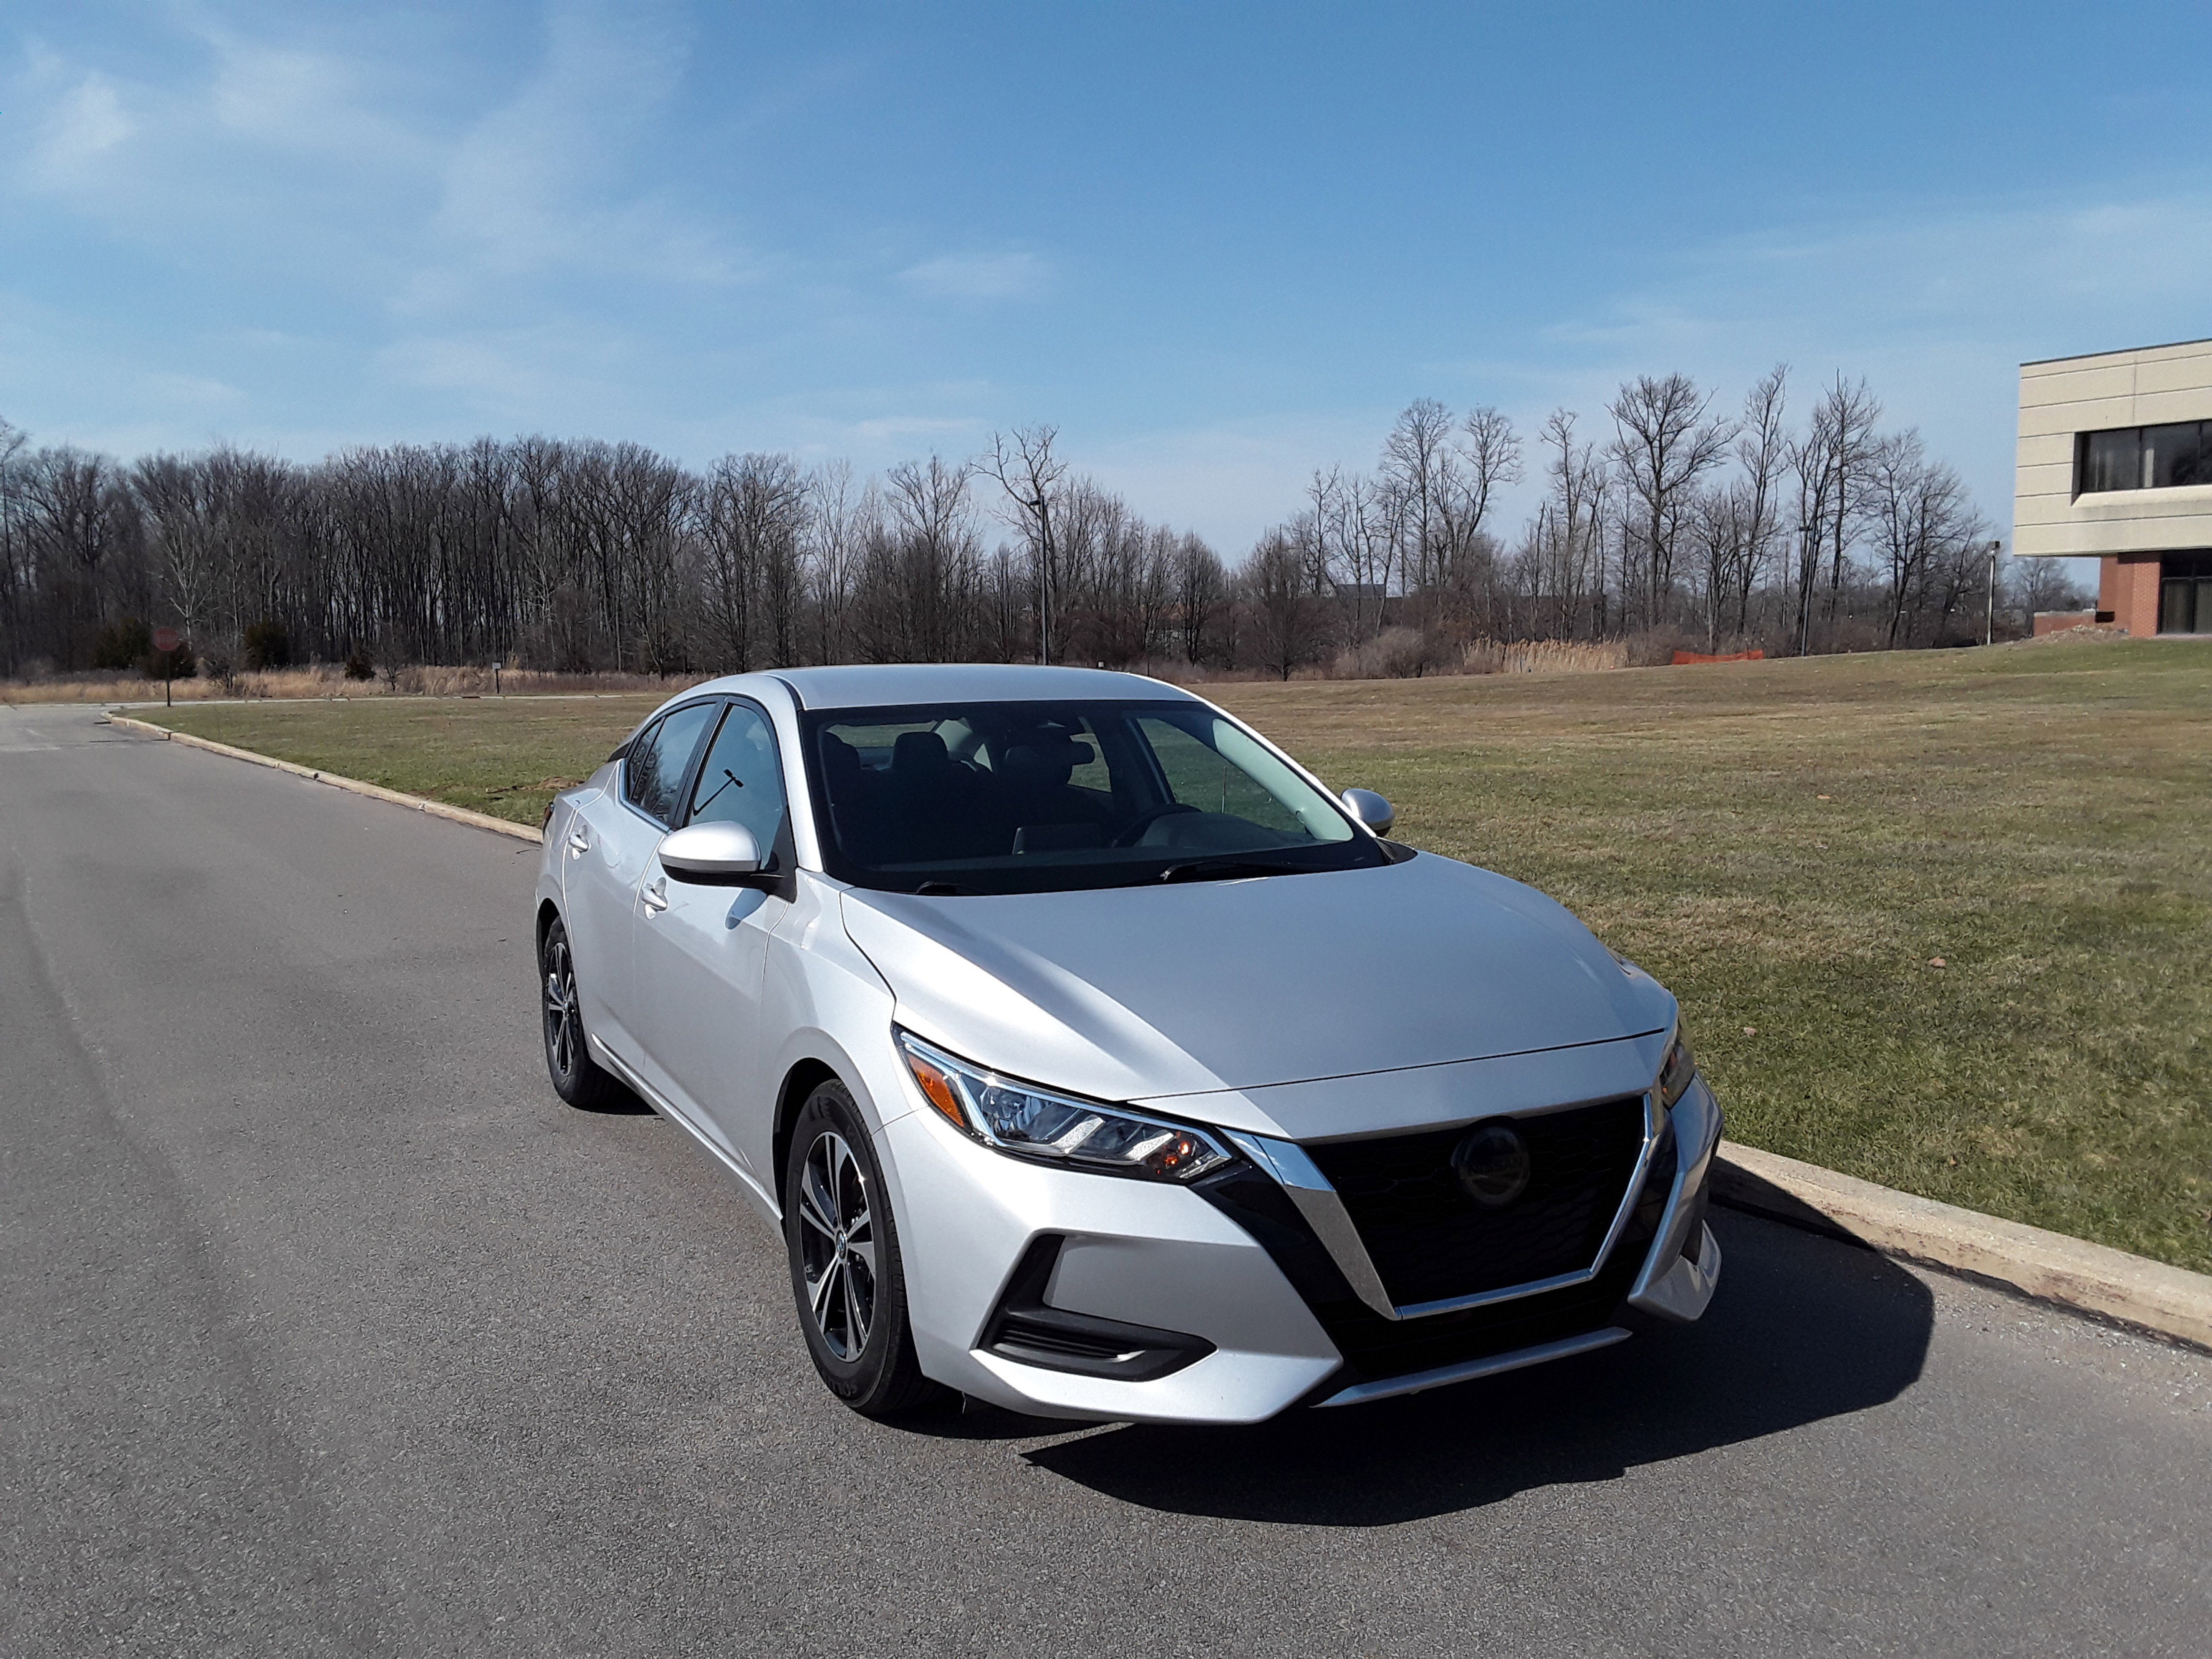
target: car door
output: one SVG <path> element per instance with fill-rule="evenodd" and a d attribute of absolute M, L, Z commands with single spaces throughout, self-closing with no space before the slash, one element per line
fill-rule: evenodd
<path fill-rule="evenodd" d="M 788 912 L 793 849 L 781 766 L 769 717 L 757 705 L 741 700 L 730 702 L 695 777 L 683 823 L 732 821 L 750 829 L 769 866 L 758 884 L 736 887 L 686 883 L 673 878 L 655 862 L 640 887 L 635 927 L 635 1000 L 642 1038 L 678 1109 L 757 1179 L 772 1187 L 772 1172 L 752 1169 L 742 1148 L 763 1138 L 744 1133 L 744 1115 L 769 1109 L 760 1018 L 769 938 Z"/>
<path fill-rule="evenodd" d="M 637 1064 L 641 1047 L 633 1014 L 633 934 L 636 894 L 654 852 L 681 800 L 691 762 L 720 707 L 717 701 L 679 707 L 647 726 L 633 739 L 617 768 L 614 787 L 580 804 L 566 834 L 563 890 L 585 1027 L 629 1064 Z"/>

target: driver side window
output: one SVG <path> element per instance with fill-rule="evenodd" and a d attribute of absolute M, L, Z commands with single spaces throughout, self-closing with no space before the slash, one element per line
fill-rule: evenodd
<path fill-rule="evenodd" d="M 746 703 L 732 703 L 702 766 L 685 823 L 726 822 L 740 823 L 751 832 L 763 860 L 769 859 L 782 829 L 786 802 L 777 749 L 769 721 L 760 711 Z"/>

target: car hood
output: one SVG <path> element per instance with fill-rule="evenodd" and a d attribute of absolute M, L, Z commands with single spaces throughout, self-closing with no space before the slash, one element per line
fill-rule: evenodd
<path fill-rule="evenodd" d="M 1564 907 L 1526 885 L 1446 858 L 1426 854 L 1376 869 L 1045 894 L 933 897 L 850 889 L 842 898 L 847 931 L 892 988 L 902 1022 L 921 1036 L 1006 1073 L 1102 1098 L 1131 1100 L 1242 1091 L 1620 1041 L 1662 1030 L 1673 1018 L 1674 1000 L 1645 975 L 1624 968 Z"/>

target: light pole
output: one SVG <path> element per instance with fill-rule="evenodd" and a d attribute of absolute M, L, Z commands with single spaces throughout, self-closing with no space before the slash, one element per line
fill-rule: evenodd
<path fill-rule="evenodd" d="M 1802 657 L 1809 654 L 1811 548 L 1814 532 L 1810 523 L 1800 523 L 1801 550 L 1799 567 L 1800 584 L 1799 604 L 1799 655 Z"/>
<path fill-rule="evenodd" d="M 1993 644 L 1994 599 L 1998 556 L 2002 546 L 2001 541 L 1993 538 L 1987 546 L 1989 557 L 1987 595 L 1985 608 L 1985 646 Z"/>

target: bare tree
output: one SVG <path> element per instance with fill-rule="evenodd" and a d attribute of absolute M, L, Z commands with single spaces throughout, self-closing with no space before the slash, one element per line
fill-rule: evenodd
<path fill-rule="evenodd" d="M 1210 546 L 1194 534 L 1186 533 L 1178 541 L 1176 555 L 1176 607 L 1182 654 L 1187 662 L 1195 665 L 1205 658 L 1213 623 L 1226 598 L 1227 579 L 1221 560 Z"/>
<path fill-rule="evenodd" d="M 1435 398 L 1419 398 L 1401 412 L 1384 443 L 1378 473 L 1385 486 L 1395 491 L 1401 502 L 1396 514 L 1406 541 L 1397 561 L 1407 591 L 1417 595 L 1443 585 L 1442 542 L 1456 462 L 1451 443 L 1455 422 L 1446 405 Z"/>
<path fill-rule="evenodd" d="M 1493 546 L 1483 531 L 1497 489 L 1520 478 L 1520 442 L 1506 416 L 1492 408 L 1478 408 L 1459 423 L 1439 401 L 1424 398 L 1402 410 L 1383 447 L 1379 478 L 1382 489 L 1381 520 L 1395 528 L 1397 574 L 1406 599 L 1406 620 L 1425 632 L 1443 627 L 1464 635 L 1492 573 Z"/>
<path fill-rule="evenodd" d="M 1623 528 L 1633 540 L 1647 624 L 1659 623 L 1672 584 L 1677 539 L 1692 494 L 1705 474 L 1722 461 L 1735 434 L 1734 424 L 1708 416 L 1711 394 L 1702 393 L 1689 378 L 1676 373 L 1662 377 L 1641 376 L 1624 384 L 1608 410 L 1616 432 L 1609 450 L 1625 488 Z"/>
<path fill-rule="evenodd" d="M 1573 638 L 1586 602 L 1595 599 L 1602 563 L 1603 527 L 1607 508 L 1607 479 L 1593 446 L 1575 441 L 1576 416 L 1557 408 L 1547 416 L 1540 435 L 1546 455 L 1547 499 L 1541 503 L 1523 551 L 1524 586 L 1536 615 L 1529 618 L 1533 630 L 1554 637 Z"/>
<path fill-rule="evenodd" d="M 1881 406 L 1863 381 L 1846 386 L 1840 374 L 1815 405 L 1806 436 L 1791 448 L 1791 468 L 1798 478 L 1798 561 L 1796 576 L 1796 647 L 1801 654 L 1810 651 L 1814 592 L 1824 554 L 1830 561 L 1827 616 L 1832 625 L 1842 588 L 1847 550 L 1856 535 L 1863 508 L 1863 477 L 1871 452 Z"/>
<path fill-rule="evenodd" d="M 1313 659 L 1321 641 L 1308 556 L 1295 536 L 1278 528 L 1264 536 L 1246 562 L 1241 574 L 1247 597 L 1254 638 L 1262 666 L 1285 682 L 1296 668 Z"/>
<path fill-rule="evenodd" d="M 837 459 L 817 469 L 809 482 L 808 495 L 813 508 L 808 516 L 805 557 L 816 628 L 813 659 L 823 664 L 847 660 L 848 645 L 847 615 L 855 580 L 861 522 L 876 515 L 872 488 L 857 501 L 854 493 L 850 463 Z"/>
<path fill-rule="evenodd" d="M 1866 494 L 1875 541 L 1884 562 L 1887 592 L 1887 643 L 1910 642 L 1912 617 L 1921 608 L 1930 580 L 1962 548 L 1980 546 L 1980 520 L 1972 513 L 1963 482 L 1948 465 L 1929 460 L 1918 432 L 1907 429 L 1874 446 L 1866 463 Z M 1936 620 L 1940 623 L 1957 605 L 1958 594 L 1937 597 Z"/>
<path fill-rule="evenodd" d="M 806 531 L 807 481 L 790 456 L 750 453 L 718 461 L 702 491 L 699 520 L 704 607 L 720 660 L 741 673 L 750 669 L 756 641 L 756 608 L 765 612 L 770 666 L 795 661 L 802 544 Z"/>
<path fill-rule="evenodd" d="M 1055 574 L 1054 523 L 1056 490 L 1066 473 L 1066 463 L 1054 453 L 1057 428 L 1042 424 L 1017 429 L 1010 435 L 994 434 L 990 452 L 979 464 L 1000 485 L 1013 508 L 1012 524 L 1029 541 L 1036 574 L 1038 624 L 1038 660 L 1046 664 L 1054 660 L 1053 618 Z"/>
<path fill-rule="evenodd" d="M 1753 385 L 1747 395 L 1736 450 L 1745 493 L 1743 532 L 1740 554 L 1729 574 L 1736 635 L 1747 632 L 1751 595 L 1771 564 L 1784 534 L 1782 495 L 1790 458 L 1790 444 L 1785 425 L 1788 365 L 1778 364 Z"/>

